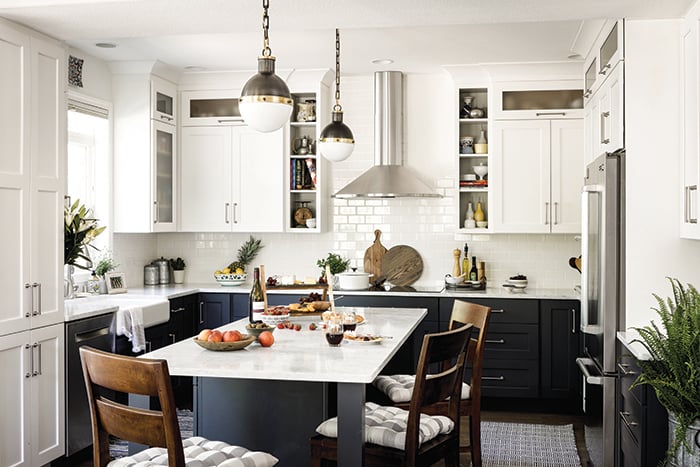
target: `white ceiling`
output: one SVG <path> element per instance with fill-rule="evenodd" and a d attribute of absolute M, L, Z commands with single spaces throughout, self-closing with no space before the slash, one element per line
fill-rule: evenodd
<path fill-rule="evenodd" d="M 278 61 L 278 68 L 334 68 L 334 27 L 341 30 L 341 62 L 343 74 L 361 74 L 388 68 L 411 72 L 436 72 L 441 66 L 487 62 L 564 61 L 571 52 L 586 53 L 573 46 L 585 21 L 603 18 L 681 18 L 694 0 L 270 0 L 270 46 Z M 262 47 L 262 0 L 0 0 L 0 16 L 25 24 L 106 61 L 139 60 L 159 60 L 178 69 L 198 65 L 209 70 L 252 70 Z M 111 50 L 94 47 L 96 42 L 111 42 L 119 45 Z M 393 65 L 373 65 L 371 59 L 392 58 Z"/>

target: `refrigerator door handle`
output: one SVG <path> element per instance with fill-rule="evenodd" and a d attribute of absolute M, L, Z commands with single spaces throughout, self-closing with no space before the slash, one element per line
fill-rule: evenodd
<path fill-rule="evenodd" d="M 582 188 L 582 229 L 581 242 L 582 246 L 581 257 L 582 264 L 581 271 L 581 329 L 584 333 L 588 329 L 589 323 L 588 315 L 589 311 L 588 295 L 589 265 L 590 258 L 589 243 L 589 214 L 590 216 L 589 204 L 591 195 L 602 193 L 602 187 L 597 185 L 587 185 Z"/>
<path fill-rule="evenodd" d="M 603 375 L 598 372 L 593 360 L 589 358 L 583 358 L 581 357 L 576 359 L 576 363 L 579 368 L 584 376 L 588 384 L 599 386 L 603 386 Z M 597 374 L 592 374 L 591 370 L 592 370 Z"/>

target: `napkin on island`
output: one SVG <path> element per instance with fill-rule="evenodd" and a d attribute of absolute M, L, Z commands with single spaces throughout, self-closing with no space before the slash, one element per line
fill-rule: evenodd
<path fill-rule="evenodd" d="M 137 353 L 146 350 L 145 333 L 143 323 L 143 310 L 139 307 L 124 310 L 120 309 L 116 312 L 116 327 L 117 335 L 125 335 L 132 344 L 132 352 Z"/>

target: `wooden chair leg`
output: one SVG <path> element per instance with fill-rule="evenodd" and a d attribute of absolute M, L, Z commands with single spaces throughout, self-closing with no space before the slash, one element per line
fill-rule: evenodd
<path fill-rule="evenodd" d="M 480 415 L 478 411 L 470 416 L 470 435 L 471 453 L 472 467 L 482 467 L 480 428 Z"/>

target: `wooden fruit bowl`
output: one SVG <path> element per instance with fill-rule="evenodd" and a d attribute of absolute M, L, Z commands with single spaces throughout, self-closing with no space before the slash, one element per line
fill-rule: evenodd
<path fill-rule="evenodd" d="M 208 350 L 217 351 L 227 351 L 240 350 L 246 347 L 256 340 L 256 336 L 251 335 L 247 334 L 243 334 L 241 340 L 234 342 L 217 342 L 205 341 L 194 338 L 193 339 L 195 343 Z"/>

